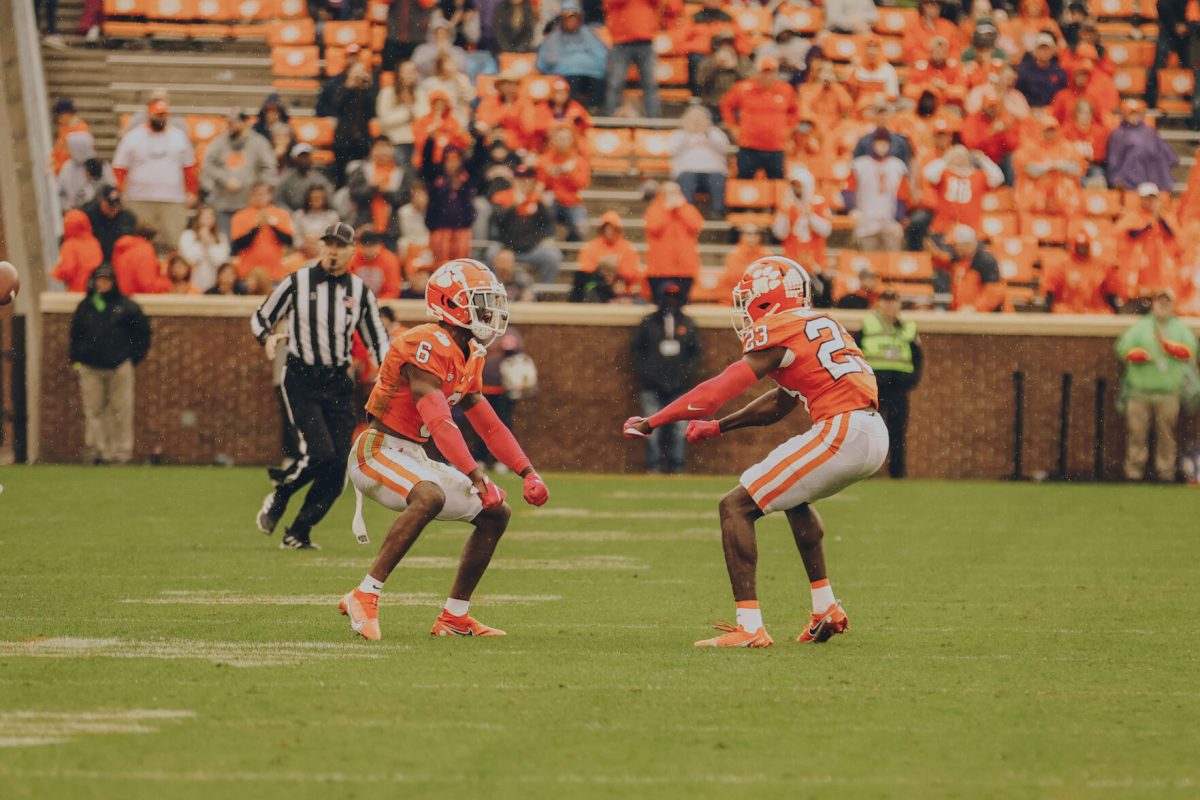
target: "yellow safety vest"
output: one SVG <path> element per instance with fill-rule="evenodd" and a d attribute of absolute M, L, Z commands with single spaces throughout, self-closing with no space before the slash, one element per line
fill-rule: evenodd
<path fill-rule="evenodd" d="M 873 313 L 863 318 L 861 349 L 872 369 L 879 371 L 892 371 L 910 374 L 914 372 L 912 345 L 918 335 L 915 322 L 900 320 L 896 326 L 887 326 L 877 313 Z"/>

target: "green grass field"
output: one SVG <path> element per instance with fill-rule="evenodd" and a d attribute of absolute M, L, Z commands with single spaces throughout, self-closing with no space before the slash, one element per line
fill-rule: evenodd
<path fill-rule="evenodd" d="M 36 467 L 0 469 L 0 798 L 556 798 L 597 797 L 1056 798 L 1195 797 L 1200 795 L 1199 492 L 1182 488 L 873 481 L 822 503 L 832 581 L 854 628 L 822 648 L 793 643 L 809 611 L 808 585 L 782 517 L 760 523 L 760 594 L 776 647 L 765 651 L 695 651 L 690 644 L 732 613 L 714 507 L 734 479 L 549 476 L 552 504 L 535 511 L 518 504 L 509 534 L 472 607 L 477 617 L 510 633 L 504 640 L 431 640 L 427 631 L 447 589 L 466 526 L 431 527 L 389 583 L 382 610 L 383 643 L 356 641 L 335 607 L 336 597 L 359 581 L 374 553 L 349 534 L 353 497 L 347 493 L 316 535 L 322 552 L 282 552 L 251 523 L 267 484 L 261 469 Z M 377 544 L 391 516 L 372 504 L 367 517 Z"/>

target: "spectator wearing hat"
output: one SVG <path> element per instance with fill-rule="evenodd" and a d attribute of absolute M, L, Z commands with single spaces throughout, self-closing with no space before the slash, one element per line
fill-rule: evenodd
<path fill-rule="evenodd" d="M 712 53 L 700 59 L 696 69 L 693 92 L 713 116 L 716 122 L 720 119 L 719 107 L 722 100 L 734 85 L 751 77 L 753 73 L 753 67 L 749 58 L 739 53 L 736 48 L 734 34 L 729 31 L 718 31 L 711 37 Z"/>
<path fill-rule="evenodd" d="M 1127 211 L 1117 222 L 1117 269 L 1112 290 L 1127 311 L 1142 312 L 1146 302 L 1133 302 L 1151 297 L 1153 292 L 1163 288 L 1177 289 L 1178 268 L 1183 252 L 1179 238 L 1180 226 L 1171 214 L 1163 209 L 1159 187 L 1148 180 L 1137 187 L 1138 206 Z"/>
<path fill-rule="evenodd" d="M 206 194 L 208 203 L 217 213 L 218 225 L 222 233 L 229 237 L 231 221 L 235 213 L 248 205 L 250 187 L 257 183 L 274 184 L 277 180 L 276 161 L 269 141 L 249 126 L 245 112 L 236 109 L 228 113 L 226 129 L 206 147 L 200 173 L 200 187 Z"/>
<path fill-rule="evenodd" d="M 700 262 L 697 246 L 704 223 L 703 217 L 693 205 L 689 204 L 678 184 L 665 181 L 647 208 L 644 217 L 647 242 L 646 259 L 647 269 L 646 273 L 652 296 L 658 303 L 667 284 L 677 286 L 682 304 L 686 305 L 695 279 L 699 272 Z"/>
<path fill-rule="evenodd" d="M 1026 52 L 1017 69 L 1017 78 L 1016 87 L 1025 97 L 1032 108 L 1042 108 L 1051 104 L 1055 95 L 1068 84 L 1065 72 L 1059 63 L 1056 52 L 1057 44 L 1053 35 L 1048 33 L 1039 33 L 1036 37 L 1032 52 Z"/>
<path fill-rule="evenodd" d="M 859 35 L 869 34 L 878 20 L 878 10 L 873 0 L 826 0 L 824 5 L 825 15 L 825 29 L 837 33 Z"/>
<path fill-rule="evenodd" d="M 476 98 L 476 87 L 467 74 L 460 70 L 456 61 L 448 56 L 439 56 L 435 63 L 435 73 L 421 80 L 418 86 L 417 101 L 415 112 L 419 118 L 430 111 L 431 99 L 435 92 L 443 92 L 448 99 L 452 112 L 461 125 L 467 126 L 471 115 L 471 106 Z"/>
<path fill-rule="evenodd" d="M 133 233 L 137 223 L 137 218 L 133 213 L 124 208 L 121 191 L 113 185 L 102 185 L 98 190 L 96 198 L 82 209 L 90 221 L 93 234 L 100 243 L 104 261 L 110 261 L 115 243 L 122 236 Z"/>
<path fill-rule="evenodd" d="M 922 176 L 932 190 L 935 212 L 930 231 L 937 236 L 943 236 L 953 231 L 957 225 L 979 231 L 982 220 L 982 200 L 989 190 L 1004 185 L 1003 171 L 981 152 L 968 150 L 964 145 L 953 145 L 942 158 L 932 160 L 923 167 Z"/>
<path fill-rule="evenodd" d="M 906 64 L 929 59 L 931 40 L 936 36 L 942 36 L 949 42 L 951 56 L 957 56 L 962 49 L 961 35 L 957 27 L 949 20 L 942 17 L 942 3 L 938 0 L 920 0 L 918 16 L 907 23 L 903 36 L 904 57 Z"/>
<path fill-rule="evenodd" d="M 115 184 L 115 176 L 109 163 L 96 156 L 94 136 L 88 131 L 78 131 L 67 134 L 66 142 L 71 158 L 59 170 L 56 181 L 62 209 L 82 208 L 94 199 L 101 186 L 110 186 Z"/>
<path fill-rule="evenodd" d="M 1044 0 L 1020 0 L 1017 14 L 1010 17 L 1003 27 L 1007 37 L 1012 43 L 1012 56 L 1016 59 L 1020 59 L 1027 53 L 1035 50 L 1039 39 L 1045 34 L 1054 40 L 1054 48 L 1058 50 L 1058 44 L 1062 39 L 1061 33 L 1048 5 Z"/>
<path fill-rule="evenodd" d="M 287 273 L 283 265 L 284 247 L 292 247 L 294 232 L 291 215 L 284 209 L 272 205 L 272 187 L 266 183 L 258 183 L 251 187 L 248 206 L 235 214 L 231 224 L 231 251 L 238 259 L 238 275 L 244 279 L 255 269 L 261 267 L 269 274 L 272 281 L 280 281 Z"/>
<path fill-rule="evenodd" d="M 83 133 L 90 132 L 89 126 L 78 115 L 74 100 L 68 97 L 62 97 L 55 101 L 52 111 L 57 131 L 56 139 L 51 154 L 51 164 L 55 174 L 59 173 L 63 166 L 71 160 L 71 153 L 67 141 L 68 136 L 73 133 Z"/>
<path fill-rule="evenodd" d="M 902 223 L 905 217 L 910 194 L 908 170 L 903 161 L 891 154 L 891 135 L 886 128 L 877 128 L 873 135 L 870 155 L 856 157 L 852 162 L 843 197 L 844 204 L 853 219 L 855 236 L 859 249 L 867 251 L 898 252 L 904 243 Z"/>
<path fill-rule="evenodd" d="M 1095 183 L 1099 184 L 1102 188 L 1106 186 L 1105 166 L 1107 155 L 1107 144 L 1110 133 L 1110 129 L 1096 117 L 1091 103 L 1085 99 L 1075 104 L 1072 116 L 1062 127 L 1062 136 L 1075 147 L 1076 151 L 1086 164 L 1086 170 L 1084 181 L 1085 186 Z"/>
<path fill-rule="evenodd" d="M 894 479 L 904 478 L 906 474 L 906 437 L 910 406 L 909 395 L 919 384 L 923 363 L 923 351 L 915 323 L 900 316 L 901 306 L 899 294 L 889 288 L 880 294 L 872 312 L 864 316 L 861 330 L 854 338 L 875 375 L 879 394 L 879 407 L 887 426 L 889 438 L 889 476 Z"/>
<path fill-rule="evenodd" d="M 521 122 L 521 147 L 531 153 L 540 153 L 547 145 L 550 132 L 553 127 L 566 126 L 572 127 L 580 137 L 585 137 L 593 125 L 591 116 L 582 104 L 572 98 L 570 86 L 565 78 L 555 77 L 550 81 L 550 91 L 547 97 L 526 107 Z"/>
<path fill-rule="evenodd" d="M 612 41 L 606 67 L 605 115 L 612 116 L 621 100 L 630 64 L 636 65 L 643 94 L 646 117 L 659 118 L 661 113 L 656 74 L 657 59 L 652 42 L 660 29 L 660 0 L 603 0 L 606 24 Z"/>
<path fill-rule="evenodd" d="M 788 138 L 798 119 L 798 107 L 794 90 L 778 77 L 778 61 L 771 56 L 759 59 L 757 75 L 753 78 L 739 82 L 723 98 L 720 105 L 721 114 L 739 148 L 736 161 L 738 177 L 745 179 L 752 178 L 761 169 L 768 179 L 776 180 L 784 178 L 784 152 L 787 146 Z"/>
<path fill-rule="evenodd" d="M 1089 314 L 1111 314 L 1113 310 L 1108 291 L 1111 285 L 1109 277 L 1115 268 L 1112 257 L 1102 258 L 1095 253 L 1091 239 L 1086 232 L 1080 229 L 1066 251 L 1053 250 L 1043 257 L 1041 287 L 1045 295 L 1047 309 L 1054 313 Z"/>
<path fill-rule="evenodd" d="M 625 284 L 630 293 L 640 293 L 643 272 L 639 254 L 632 244 L 624 237 L 623 227 L 619 213 L 611 209 L 601 214 L 597 236 L 583 246 L 578 255 L 578 268 L 575 274 L 572 297 L 576 297 L 576 293 L 587 293 L 583 284 L 591 280 L 591 276 L 604 266 L 611 266 L 613 273 L 613 281 L 606 281 L 606 285 L 613 285 L 618 280 Z M 583 301 L 576 298 L 575 302 Z"/>
<path fill-rule="evenodd" d="M 1072 143 L 1063 136 L 1057 119 L 1047 114 L 1041 122 L 1041 135 L 1032 137 L 1020 148 L 1014 158 L 1014 169 L 1019 178 L 1016 184 L 1016 206 L 1021 215 L 1046 215 L 1069 217 L 1079 210 L 1082 204 L 1081 180 L 1086 168 L 1086 162 Z"/>
<path fill-rule="evenodd" d="M 396 255 L 384 246 L 385 238 L 369 222 L 356 230 L 356 246 L 348 266 L 349 271 L 362 279 L 364 284 L 372 290 L 378 299 L 394 299 L 400 297 L 401 281 L 401 264 Z"/>
<path fill-rule="evenodd" d="M 1117 358 L 1126 366 L 1117 405 L 1125 414 L 1127 433 L 1124 473 L 1127 481 L 1143 480 L 1149 458 L 1148 437 L 1150 426 L 1154 425 L 1156 436 L 1155 472 L 1159 482 L 1173 482 L 1176 478 L 1176 431 L 1182 396 L 1190 373 L 1194 377 L 1197 337 L 1175 314 L 1175 292 L 1169 288 L 1155 291 L 1149 312 L 1121 336 L 1115 347 Z"/>
<path fill-rule="evenodd" d="M 396 252 L 400 231 L 397 210 L 407 202 L 410 191 L 409 174 L 394 162 L 394 144 L 385 136 L 379 136 L 373 142 L 368 160 L 353 172 L 348 183 L 348 191 L 355 208 L 354 224 L 359 227 L 368 224 L 373 225 L 373 236 L 377 238 L 391 251 Z"/>
<path fill-rule="evenodd" d="M 470 143 L 470 138 L 453 110 L 449 95 L 440 90 L 434 90 L 429 97 L 429 109 L 427 113 L 417 118 L 413 124 L 414 150 L 412 165 L 420 171 L 426 167 L 426 158 L 431 159 L 431 166 L 436 167 L 440 165 L 445 151 L 451 147 L 463 151 Z"/>
<path fill-rule="evenodd" d="M 667 150 L 671 156 L 670 175 L 678 183 L 688 203 L 695 205 L 698 191 L 704 191 L 708 194 L 713 215 L 723 219 L 725 211 L 724 200 L 726 179 L 728 170 L 728 156 L 731 149 L 729 139 L 721 129 L 713 125 L 710 113 L 700 106 L 690 106 L 681 117 L 681 128 L 672 134 Z"/>
<path fill-rule="evenodd" d="M 1065 124 L 1073 115 L 1075 105 L 1083 99 L 1091 103 L 1093 110 L 1106 119 L 1111 112 L 1116 111 L 1119 98 L 1106 96 L 1098 82 L 1092 79 L 1097 73 L 1095 62 L 1089 59 L 1084 59 L 1077 62 L 1066 87 L 1055 94 L 1050 106 L 1050 111 L 1061 124 Z"/>
<path fill-rule="evenodd" d="M 998 32 L 994 19 L 990 16 L 976 18 L 970 43 L 963 51 L 960 57 L 961 64 L 972 66 L 985 65 L 993 61 L 1008 62 L 1008 54 L 996 45 Z"/>
<path fill-rule="evenodd" d="M 1110 135 L 1108 142 L 1107 176 L 1112 188 L 1132 189 L 1148 182 L 1155 184 L 1160 190 L 1169 191 L 1173 188 L 1174 180 L 1171 171 L 1178 163 L 1179 159 L 1173 148 L 1163 140 L 1158 131 L 1145 123 L 1145 105 L 1140 101 L 1129 97 L 1122 105 L 1123 119 Z"/>
<path fill-rule="evenodd" d="M 281 175 L 275 190 L 274 200 L 276 204 L 294 213 L 303 209 L 308 201 L 310 190 L 315 187 L 322 189 L 327 200 L 334 194 L 334 188 L 330 182 L 313 164 L 313 148 L 310 144 L 302 142 L 293 145 L 290 152 L 291 164 Z"/>
<path fill-rule="evenodd" d="M 171 283 L 163 271 L 163 264 L 159 259 L 153 243 L 158 233 L 150 224 L 142 221 L 132 235 L 124 236 L 115 243 L 112 264 L 117 284 L 124 295 L 167 293 Z"/>
<path fill-rule="evenodd" d="M 986 87 L 980 97 L 980 108 L 963 119 L 960 136 L 962 142 L 968 149 L 980 152 L 1003 170 L 1006 185 L 1012 185 L 1014 176 L 1012 160 L 1021 143 L 1019 124 L 1005 109 L 999 94 L 990 87 Z"/>
<path fill-rule="evenodd" d="M 566 0 L 561 7 L 561 14 L 558 25 L 549 33 L 537 49 L 536 69 L 540 73 L 561 76 L 569 84 L 572 96 L 589 107 L 598 108 L 603 102 L 608 49 L 591 28 L 584 25 L 581 8 L 577 0 Z"/>
<path fill-rule="evenodd" d="M 85 292 L 92 272 L 103 263 L 104 259 L 100 244 L 93 234 L 91 224 L 87 215 L 81 210 L 71 209 L 66 212 L 64 219 L 64 232 L 63 241 L 59 249 L 59 260 L 52 273 L 52 277 L 62 282 L 69 292 Z"/>
<path fill-rule="evenodd" d="M 166 118 L 166 124 L 179 130 L 186 135 L 190 135 L 186 120 L 183 115 L 169 113 L 169 93 L 167 89 L 160 87 L 155 87 L 147 92 L 145 96 L 146 107 L 137 110 L 125 120 L 121 132 L 122 136 L 132 130 L 147 124 L 150 116 L 149 106 L 160 101 L 168 104 L 168 112 Z"/>
<path fill-rule="evenodd" d="M 187 208 L 195 204 L 198 190 L 197 166 L 193 149 L 186 133 L 168 124 L 169 108 L 165 100 L 155 100 L 148 107 L 148 120 L 146 124 L 131 128 L 122 136 L 113 159 L 113 169 L 125 203 L 140 221 L 151 224 L 158 232 L 161 246 L 174 246 L 187 224 Z"/>
<path fill-rule="evenodd" d="M 200 291 L 205 291 L 215 285 L 219 268 L 228 261 L 231 255 L 230 241 L 226 235 L 218 229 L 216 214 L 210 206 L 199 206 L 189 227 L 181 236 L 178 245 L 178 253 L 188 264 L 191 269 L 191 281 Z"/>
<path fill-rule="evenodd" d="M 824 272 L 826 265 L 826 241 L 832 232 L 831 214 L 825 199 L 816 192 L 815 180 L 811 172 L 802 165 L 794 165 L 788 175 L 788 192 L 773 221 L 772 232 L 783 248 L 783 255 L 817 271 Z"/>
<path fill-rule="evenodd" d="M 882 99 L 896 99 L 900 93 L 899 79 L 895 67 L 886 60 L 883 53 L 882 40 L 878 35 L 870 34 L 864 41 L 862 60 L 856 58 L 850 65 L 847 80 L 847 88 L 856 101 L 861 101 L 879 94 Z"/>
<path fill-rule="evenodd" d="M 476 131 L 492 138 L 500 136 L 510 152 L 523 148 L 522 126 L 526 115 L 532 115 L 532 102 L 520 95 L 520 76 L 510 70 L 498 75 L 490 91 L 483 96 L 475 110 L 474 123 Z"/>
<path fill-rule="evenodd" d="M 589 160 L 577 144 L 575 128 L 568 126 L 556 126 L 551 132 L 548 146 L 537 161 L 537 179 L 553 201 L 551 210 L 556 221 L 564 223 L 568 229 L 566 241 L 580 241 L 587 222 L 587 210 L 582 201 L 580 193 L 590 185 L 591 173 Z"/>
<path fill-rule="evenodd" d="M 393 142 L 396 152 L 395 158 L 397 163 L 403 165 L 410 164 L 415 150 L 413 125 L 417 115 L 417 99 L 419 80 L 419 74 L 413 62 L 405 61 L 400 64 L 393 73 L 383 73 L 380 77 L 380 87 L 376 101 L 376 117 L 382 133 Z"/>
<path fill-rule="evenodd" d="M 346 48 L 347 66 L 343 73 L 326 81 L 317 100 L 316 115 L 337 118 L 332 148 L 334 157 L 330 178 L 336 187 L 344 184 L 348 163 L 367 157 L 370 145 L 370 122 L 375 116 L 377 95 L 370 69 L 359 56 L 357 45 Z M 402 5 L 417 4 L 417 0 L 398 0 L 391 5 L 393 10 Z"/>
<path fill-rule="evenodd" d="M 498 246 L 493 246 L 491 254 L 503 247 L 513 250 L 519 263 L 529 265 L 539 283 L 554 283 L 561 269 L 562 253 L 552 242 L 554 223 L 550 210 L 542 200 L 536 185 L 536 174 L 532 167 L 521 165 L 515 169 L 512 189 L 499 194 L 493 199 L 500 203 L 494 218 L 497 232 Z"/>
<path fill-rule="evenodd" d="M 948 270 L 952 297 L 951 310 L 958 311 L 996 312 L 1003 310 L 1005 303 L 1005 287 L 1001 281 L 998 264 L 993 254 L 980 243 L 975 229 L 960 223 L 952 231 L 949 245 L 944 251 L 944 257 L 949 263 Z"/>
<path fill-rule="evenodd" d="M 434 76 L 439 70 L 439 61 L 447 58 L 452 60 L 457 72 L 465 74 L 469 73 L 470 63 L 465 51 L 453 43 L 454 35 L 454 26 L 439 14 L 434 14 L 429 27 L 429 40 L 414 49 L 411 59 L 422 79 Z"/>
<path fill-rule="evenodd" d="M 535 51 L 535 41 L 538 31 L 538 12 L 528 0 L 501 0 L 495 10 L 492 22 L 493 31 L 496 47 L 499 52 L 516 53 L 526 53 Z"/>

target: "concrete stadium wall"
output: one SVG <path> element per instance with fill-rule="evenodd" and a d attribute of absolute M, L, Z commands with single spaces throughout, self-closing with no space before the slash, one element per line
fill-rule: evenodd
<path fill-rule="evenodd" d="M 1124 445 L 1123 425 L 1113 406 L 1121 370 L 1112 353 L 1113 341 L 1132 319 L 933 314 L 912 314 L 922 330 L 927 366 L 923 382 L 913 396 L 909 440 L 911 477 L 997 479 L 1013 473 L 1014 407 L 1013 372 L 1025 373 L 1024 474 L 1054 473 L 1057 467 L 1062 374 L 1073 374 L 1068 443 L 1068 475 L 1084 479 L 1092 477 L 1096 380 L 1106 380 L 1103 462 L 1105 478 L 1117 478 Z M 271 387 L 269 365 L 250 335 L 247 320 L 258 302 L 252 299 L 207 299 L 159 296 L 140 298 L 155 328 L 151 355 L 137 371 L 136 457 L 143 460 L 158 452 L 166 463 L 212 463 L 222 454 L 241 464 L 277 462 L 280 450 L 280 414 Z M 638 471 L 642 466 L 642 447 L 619 437 L 620 422 L 637 411 L 628 351 L 632 327 L 648 309 L 629 307 L 585 307 L 554 304 L 518 304 L 513 311 L 513 325 L 520 330 L 540 372 L 540 395 L 518 405 L 515 427 L 535 463 L 547 470 Z M 82 457 L 83 430 L 77 381 L 66 360 L 69 320 L 79 295 L 45 294 L 42 299 L 44 328 L 41 461 L 72 462 Z M 784 438 L 806 430 L 809 420 L 799 411 L 774 429 L 746 430 L 689 451 L 689 470 L 732 474 L 753 463 Z M 740 352 L 725 309 L 699 308 L 692 311 L 703 330 L 705 376 L 712 375 Z M 402 320 L 424 321 L 422 304 L 409 301 L 394 304 Z M 838 312 L 847 329 L 858 329 L 861 312 Z M 766 381 L 746 397 L 766 389 Z"/>

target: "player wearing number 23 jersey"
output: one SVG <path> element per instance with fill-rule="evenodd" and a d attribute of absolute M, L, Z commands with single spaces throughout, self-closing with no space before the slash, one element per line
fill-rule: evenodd
<path fill-rule="evenodd" d="M 737 607 L 737 625 L 719 624 L 720 636 L 695 643 L 701 647 L 763 647 L 773 644 L 763 625 L 756 592 L 754 522 L 765 514 L 783 510 L 787 516 L 811 582 L 814 609 L 809 625 L 798 637 L 800 642 L 822 642 L 848 629 L 848 620 L 834 596 L 825 571 L 822 522 L 811 504 L 875 473 L 883 465 L 888 449 L 887 430 L 877 411 L 878 395 L 874 374 L 849 334 L 833 317 L 810 308 L 810 282 L 807 272 L 792 260 L 774 255 L 751 263 L 733 292 L 735 325 L 743 343 L 743 359 L 687 393 L 648 419 L 633 417 L 625 423 L 625 436 L 642 437 L 660 425 L 688 418 L 687 441 L 697 443 L 738 428 L 775 424 L 803 402 L 814 424 L 811 429 L 786 441 L 741 475 L 740 485 L 723 498 L 720 508 L 726 559 Z M 778 386 L 724 419 L 704 419 L 763 377 L 771 377 Z"/>

